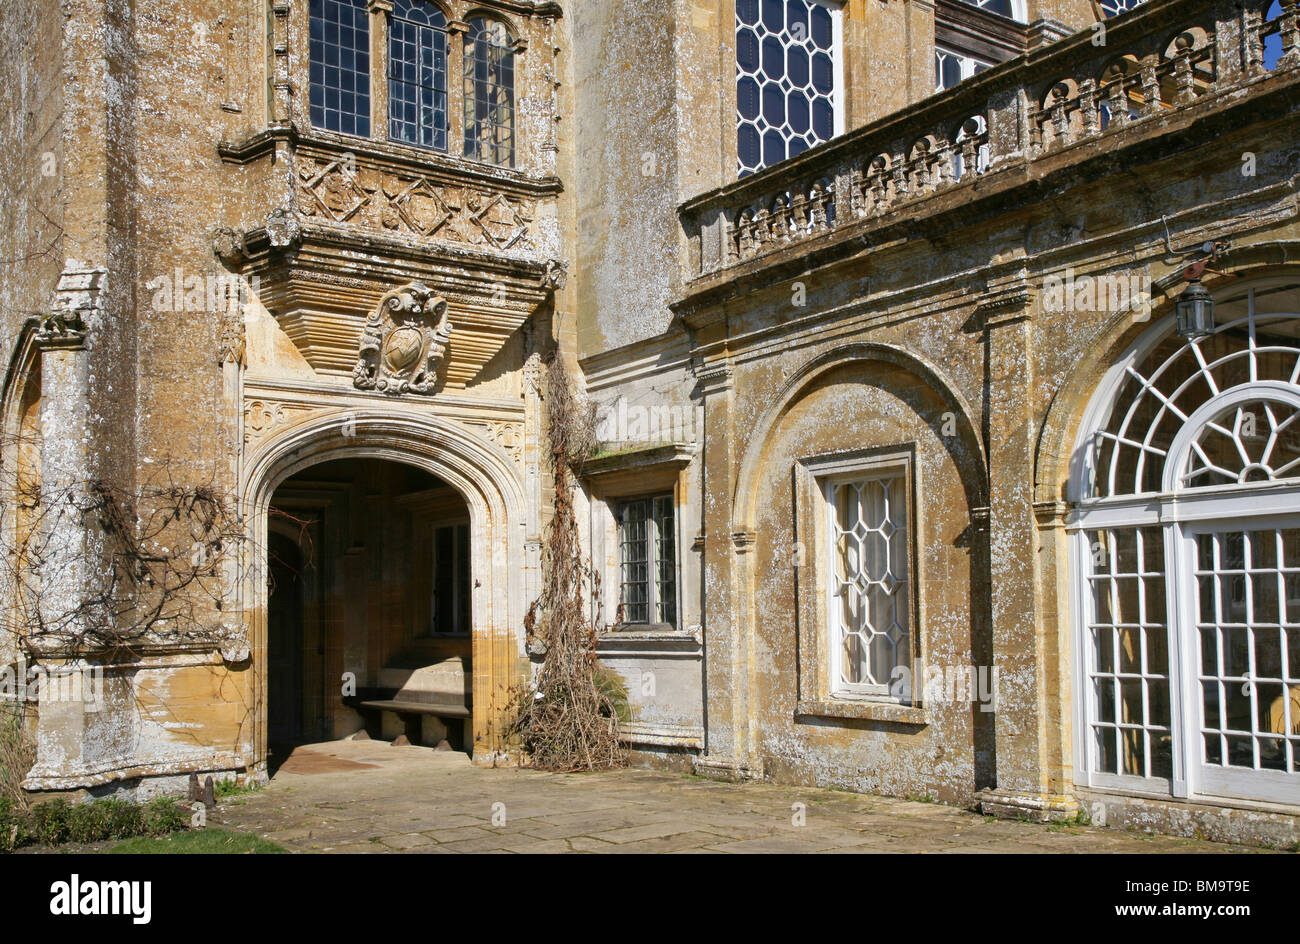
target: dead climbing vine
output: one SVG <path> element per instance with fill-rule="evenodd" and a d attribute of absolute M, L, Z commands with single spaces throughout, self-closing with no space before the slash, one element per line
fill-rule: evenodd
<path fill-rule="evenodd" d="M 0 512 L 7 516 L 0 529 L 0 583 L 10 604 L 0 608 L 0 651 L 39 662 L 43 655 L 72 660 L 90 656 L 106 662 L 135 658 L 144 647 L 193 643 L 222 644 L 222 611 L 229 607 L 244 526 L 233 496 L 214 486 L 181 481 L 169 463 L 159 463 L 151 479 L 126 489 L 101 479 L 81 482 L 55 475 L 45 479 L 11 469 L 0 470 Z"/>
<path fill-rule="evenodd" d="M 548 437 L 554 484 L 553 513 L 542 549 L 542 589 L 524 618 L 530 652 L 544 654 L 532 685 L 516 691 L 512 704 L 512 727 L 533 765 L 548 770 L 599 769 L 623 765 L 624 754 L 618 735 L 618 723 L 626 714 L 627 694 L 619 677 L 601 664 L 596 655 L 596 628 L 590 616 L 598 596 L 599 580 L 581 547 L 579 526 L 574 506 L 574 472 L 591 452 L 595 441 L 595 409 L 575 396 L 561 358 L 553 355 L 546 370 L 544 394 L 548 410 Z"/>

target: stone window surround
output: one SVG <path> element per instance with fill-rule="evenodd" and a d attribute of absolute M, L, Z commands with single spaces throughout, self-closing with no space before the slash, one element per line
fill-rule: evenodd
<path fill-rule="evenodd" d="M 683 505 L 684 471 L 694 456 L 696 447 L 683 443 L 660 444 L 589 459 L 583 466 L 582 475 L 589 489 L 591 505 L 591 547 L 593 562 L 602 578 L 600 628 L 623 635 L 636 633 L 647 641 L 694 636 L 684 629 L 686 614 L 683 593 Z M 677 625 L 636 623 L 618 624 L 607 621 L 617 610 L 621 582 L 617 506 L 620 501 L 666 493 L 674 496 L 674 545 L 677 592 Z"/>
<path fill-rule="evenodd" d="M 484 16 L 501 22 L 512 39 L 511 48 L 515 55 L 515 92 L 516 110 L 525 87 L 528 42 L 513 19 L 502 9 L 490 2 L 472 3 L 447 3 L 430 0 L 444 12 L 448 21 L 448 70 L 447 83 L 449 91 L 447 140 L 449 147 L 445 152 L 389 140 L 388 89 L 389 41 L 388 17 L 392 6 L 390 0 L 369 0 L 370 30 L 370 95 L 371 111 L 370 134 L 367 138 L 345 135 L 339 137 L 379 144 L 388 144 L 494 167 L 499 166 L 465 157 L 457 143 L 463 143 L 464 132 L 463 79 L 463 37 L 467 35 L 468 23 L 456 15 L 462 7 L 476 16 Z M 302 37 L 295 82 L 302 90 L 302 119 L 310 128 L 310 121 L 306 106 L 310 81 L 306 40 L 310 34 L 307 4 L 299 4 L 288 8 L 290 17 L 297 20 L 290 34 Z M 530 145 L 520 121 L 515 121 L 514 157 L 511 165 L 502 165 L 505 170 L 521 165 Z M 312 131 L 330 134 L 323 128 Z M 543 15 L 551 15 L 546 11 L 538 11 Z"/>
<path fill-rule="evenodd" d="M 909 485 L 909 579 L 913 585 L 909 600 L 913 665 L 924 665 L 924 634 L 921 563 L 917 553 L 917 536 L 923 526 L 920 497 L 923 493 L 916 458 L 915 441 L 796 459 L 792 466 L 796 552 L 795 557 L 796 584 L 799 589 L 796 628 L 800 668 L 797 681 L 796 721 L 806 718 L 831 718 L 887 722 L 921 727 L 929 724 L 929 712 L 917 696 L 916 679 L 910 703 L 893 696 L 875 696 L 833 692 L 828 634 L 830 627 L 827 589 L 831 563 L 824 485 L 825 479 L 855 472 L 876 472 L 890 467 L 901 468 Z"/>

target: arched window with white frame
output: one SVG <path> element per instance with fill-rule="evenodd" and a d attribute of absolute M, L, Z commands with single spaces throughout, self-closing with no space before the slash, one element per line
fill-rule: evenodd
<path fill-rule="evenodd" d="M 1207 337 L 1186 341 L 1165 321 L 1148 331 L 1108 372 L 1084 417 L 1071 474 L 1074 625 L 1076 630 L 1076 773 L 1080 785 L 1183 797 L 1219 797 L 1300 803 L 1300 276 L 1228 283 L 1216 293 L 1216 329 Z"/>

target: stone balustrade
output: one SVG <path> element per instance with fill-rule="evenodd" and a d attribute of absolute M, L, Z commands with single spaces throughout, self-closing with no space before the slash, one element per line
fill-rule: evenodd
<path fill-rule="evenodd" d="M 1058 165 L 1071 148 L 1142 126 L 1158 134 L 1161 123 L 1181 110 L 1231 104 L 1258 83 L 1300 80 L 1300 0 L 1154 0 L 1138 8 L 1002 64 L 918 104 L 684 204 L 679 213 L 693 248 L 695 274 L 703 276 L 739 265 L 797 243 L 810 243 L 851 223 L 895 213 L 933 195 L 963 187 L 975 188 L 1005 169 L 1050 159 Z"/>

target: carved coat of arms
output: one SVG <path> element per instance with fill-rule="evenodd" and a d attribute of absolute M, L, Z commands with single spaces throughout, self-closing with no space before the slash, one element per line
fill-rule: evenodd
<path fill-rule="evenodd" d="M 446 354 L 451 330 L 447 301 L 419 282 L 414 282 L 385 294 L 367 318 L 354 371 L 354 386 L 360 389 L 374 389 L 392 395 L 408 393 L 430 394 L 434 392 L 438 369 Z"/>

